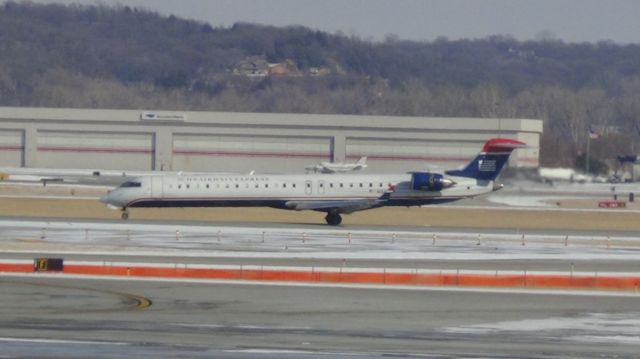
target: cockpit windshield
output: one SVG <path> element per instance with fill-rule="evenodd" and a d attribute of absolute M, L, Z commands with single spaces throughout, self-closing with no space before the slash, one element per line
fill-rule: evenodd
<path fill-rule="evenodd" d="M 119 186 L 122 188 L 140 187 L 141 187 L 141 183 L 140 182 L 128 181 L 123 183 Z"/>

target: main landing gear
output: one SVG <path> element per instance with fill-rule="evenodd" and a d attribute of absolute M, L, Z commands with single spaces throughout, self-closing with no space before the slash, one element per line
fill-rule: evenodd
<path fill-rule="evenodd" d="M 342 216 L 341 218 L 340 214 L 334 213 L 328 213 L 325 219 L 327 223 L 327 224 L 337 226 L 335 225 L 340 225 L 342 221 Z"/>
<path fill-rule="evenodd" d="M 122 212 L 121 216 L 122 220 L 127 220 L 129 217 L 129 212 L 125 209 L 123 209 Z"/>

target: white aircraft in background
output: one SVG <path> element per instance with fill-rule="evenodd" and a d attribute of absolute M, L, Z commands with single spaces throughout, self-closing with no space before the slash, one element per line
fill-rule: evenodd
<path fill-rule="evenodd" d="M 333 175 L 319 174 L 295 175 L 284 174 L 276 175 L 223 175 L 219 174 L 146 176 L 127 181 L 103 197 L 101 201 L 109 206 L 123 211 L 122 218 L 128 219 L 128 207 L 254 207 L 261 206 L 292 210 L 312 210 L 326 212 L 326 222 L 331 225 L 339 225 L 342 220 L 341 214 L 385 206 L 417 206 L 449 202 L 492 192 L 502 187 L 494 182 L 514 149 L 525 147 L 524 143 L 512 139 L 496 138 L 486 142 L 478 155 L 462 169 L 446 171 L 442 173 L 428 172 L 412 172 L 405 174 L 337 174 Z"/>
<path fill-rule="evenodd" d="M 344 163 L 340 162 L 336 163 L 328 162 L 322 162 L 316 165 L 309 167 L 304 168 L 308 171 L 312 171 L 318 173 L 341 173 L 363 169 L 367 167 L 366 161 L 367 157 L 361 157 L 356 163 Z"/>

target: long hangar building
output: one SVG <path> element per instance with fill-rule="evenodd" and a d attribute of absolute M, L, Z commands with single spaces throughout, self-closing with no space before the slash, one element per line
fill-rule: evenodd
<path fill-rule="evenodd" d="M 516 139 L 527 143 L 532 147 L 517 151 L 509 163 L 512 168 L 538 168 L 538 150 L 543 121 L 532 119 L 500 119 L 375 116 L 260 113 L 197 112 L 0 107 L 0 167 L 181 171 L 241 172 L 255 171 L 261 173 L 302 173 L 307 166 L 323 161 L 354 162 L 362 156 L 368 156 L 368 172 L 450 169 L 459 167 L 471 160 L 488 138 L 501 137 Z"/>

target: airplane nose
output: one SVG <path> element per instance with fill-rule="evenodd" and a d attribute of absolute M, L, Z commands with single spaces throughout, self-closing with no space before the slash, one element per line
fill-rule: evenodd
<path fill-rule="evenodd" d="M 100 198 L 99 200 L 110 208 L 113 209 L 121 209 L 123 205 L 122 205 L 118 199 L 118 197 L 113 195 L 110 190 L 110 192 Z"/>
<path fill-rule="evenodd" d="M 100 198 L 100 202 L 101 202 L 108 205 L 109 204 L 113 201 L 112 190 L 108 190 L 106 194 Z"/>

